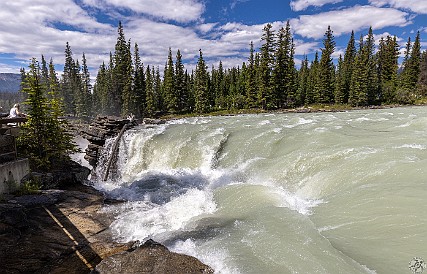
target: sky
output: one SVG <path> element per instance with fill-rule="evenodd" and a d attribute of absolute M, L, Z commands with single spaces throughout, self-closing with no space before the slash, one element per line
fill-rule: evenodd
<path fill-rule="evenodd" d="M 108 64 L 110 52 L 114 52 L 114 46 L 117 40 L 117 31 L 118 21 L 122 22 L 126 39 L 138 44 L 141 58 L 145 66 L 159 66 L 162 71 L 166 62 L 169 48 L 175 58 L 177 49 L 181 51 L 186 68 L 190 70 L 194 68 L 201 48 L 207 67 L 218 66 L 220 59 L 226 68 L 240 66 L 249 59 L 250 41 L 254 43 L 256 50 L 260 46 L 263 27 L 270 22 L 276 32 L 290 20 L 296 49 L 295 55 L 297 67 L 305 54 L 310 58 L 323 47 L 322 41 L 328 26 L 332 29 L 336 41 L 335 58 L 344 53 L 351 31 L 355 32 L 357 41 L 361 35 L 366 35 L 370 26 L 372 26 L 376 40 L 388 35 L 396 36 L 402 52 L 409 37 L 413 40 L 420 30 L 422 49 L 427 49 L 427 0 L 253 0 L 0 0 L 0 73 L 18 73 L 21 67 L 27 68 L 31 58 L 35 57 L 40 60 L 42 53 L 47 60 L 53 59 L 59 75 L 64 61 L 65 43 L 69 42 L 75 59 L 81 59 L 84 52 L 93 79 L 103 61 Z"/>

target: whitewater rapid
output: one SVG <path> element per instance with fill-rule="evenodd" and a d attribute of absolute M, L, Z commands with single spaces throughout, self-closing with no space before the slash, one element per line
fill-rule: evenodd
<path fill-rule="evenodd" d="M 213 267 L 217 273 L 409 273 L 408 263 L 415 256 L 427 257 L 427 205 L 425 201 L 427 193 L 427 108 L 423 107 L 382 109 L 332 113 L 303 113 L 244 115 L 224 117 L 203 117 L 172 120 L 163 125 L 143 126 L 127 131 L 120 143 L 117 174 L 105 182 L 93 181 L 94 185 L 114 198 L 128 201 L 120 205 L 114 205 L 104 208 L 117 216 L 111 228 L 117 240 L 122 241 L 154 239 L 165 244 L 173 250 L 195 256 Z M 108 140 L 104 152 L 107 156 L 113 140 Z M 102 174 L 102 163 L 96 171 Z"/>

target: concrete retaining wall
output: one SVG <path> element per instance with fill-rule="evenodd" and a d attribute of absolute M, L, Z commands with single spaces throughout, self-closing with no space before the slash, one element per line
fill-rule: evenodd
<path fill-rule="evenodd" d="M 28 159 L 20 159 L 2 164 L 0 164 L 0 194 L 7 193 L 17 188 L 20 184 L 22 178 L 30 172 Z"/>

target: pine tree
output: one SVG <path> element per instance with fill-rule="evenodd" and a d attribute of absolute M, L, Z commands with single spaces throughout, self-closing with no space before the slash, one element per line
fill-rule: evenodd
<path fill-rule="evenodd" d="M 79 104 L 81 107 L 80 111 L 77 112 L 79 117 L 87 118 L 92 116 L 92 87 L 91 83 L 89 70 L 87 66 L 87 61 L 84 53 L 83 52 L 82 59 L 82 70 L 81 75 L 82 83 L 79 98 Z"/>
<path fill-rule="evenodd" d="M 399 46 L 395 35 L 393 39 L 391 36 L 387 36 L 385 40 L 381 37 L 379 44 L 379 48 L 377 54 L 377 58 L 378 80 L 379 86 L 380 100 L 382 103 L 384 102 L 389 104 L 394 102 L 395 98 L 396 91 L 397 85 L 398 61 L 399 55 Z"/>
<path fill-rule="evenodd" d="M 177 110 L 180 112 L 187 112 L 189 111 L 188 106 L 188 89 L 187 91 L 184 67 L 182 60 L 182 56 L 180 51 L 178 48 L 176 56 L 175 69 L 175 87 L 177 98 Z"/>
<path fill-rule="evenodd" d="M 80 86 L 76 63 L 73 58 L 71 48 L 67 41 L 65 51 L 65 61 L 64 68 L 62 76 L 61 89 L 61 95 L 64 101 L 65 113 L 70 114 L 75 114 L 75 96 L 80 90 Z"/>
<path fill-rule="evenodd" d="M 338 63 L 335 80 L 335 103 L 340 104 L 344 104 L 347 91 L 345 87 L 345 75 L 344 77 L 345 72 L 345 68 L 344 62 L 341 55 L 339 57 Z"/>
<path fill-rule="evenodd" d="M 412 46 L 409 62 L 408 82 L 407 83 L 408 88 L 413 92 L 415 88 L 418 81 L 418 77 L 420 73 L 421 53 L 420 36 L 420 32 L 418 31 L 414 42 Z"/>
<path fill-rule="evenodd" d="M 144 116 L 144 112 L 146 108 L 146 82 L 145 78 L 144 67 L 141 61 L 139 53 L 139 48 L 137 43 L 135 43 L 134 50 L 134 78 L 133 76 L 134 82 L 133 91 L 135 98 L 135 104 L 133 107 L 133 113 L 135 117 L 140 118 Z"/>
<path fill-rule="evenodd" d="M 372 105 L 377 104 L 379 99 L 378 88 L 377 62 L 374 54 L 375 50 L 375 42 L 372 27 L 370 27 L 366 41 L 364 45 L 363 52 L 363 57 L 365 66 L 366 76 L 367 98 L 367 104 Z"/>
<path fill-rule="evenodd" d="M 305 104 L 308 105 L 312 104 L 316 102 L 316 94 L 318 94 L 317 90 L 317 84 L 319 65 L 318 52 L 316 51 L 314 59 L 311 64 L 310 67 L 308 75 L 307 86 L 307 90 L 305 100 Z"/>
<path fill-rule="evenodd" d="M 169 48 L 168 59 L 168 60 L 165 67 L 164 74 L 163 87 L 163 91 L 166 109 L 166 111 L 173 113 L 175 113 L 179 111 L 178 102 L 178 97 L 176 93 L 175 82 L 175 78 L 174 65 L 172 57 L 172 53 L 171 48 Z"/>
<path fill-rule="evenodd" d="M 162 91 L 163 89 L 161 80 L 159 67 L 158 66 L 154 72 L 154 66 L 152 70 L 153 75 L 153 79 L 154 91 L 156 101 L 157 109 L 158 111 L 163 112 L 165 111 L 164 96 Z"/>
<path fill-rule="evenodd" d="M 420 65 L 420 72 L 417 85 L 418 93 L 421 96 L 425 97 L 427 94 L 427 51 L 424 51 L 422 54 Z"/>
<path fill-rule="evenodd" d="M 44 56 L 43 54 L 41 57 L 41 80 L 42 84 L 48 85 L 48 81 L 49 75 L 48 66 Z"/>
<path fill-rule="evenodd" d="M 307 55 L 305 56 L 301 64 L 301 67 L 298 74 L 298 86 L 296 98 L 297 98 L 297 105 L 300 106 L 305 104 L 306 98 L 308 91 L 309 68 L 308 65 L 309 64 Z"/>
<path fill-rule="evenodd" d="M 41 81 L 42 77 L 39 64 L 34 58 L 30 65 L 30 69 L 26 76 L 26 83 L 24 91 L 29 96 L 25 102 L 27 106 L 28 119 L 26 123 L 21 127 L 22 133 L 17 140 L 17 144 L 20 150 L 29 157 L 31 170 L 50 170 L 55 164 L 60 165 L 63 160 L 69 159 L 70 153 L 77 151 L 75 144 L 72 143 L 72 137 L 66 131 L 64 127 L 65 121 L 61 122 L 58 118 L 62 113 L 60 101 L 57 101 L 57 95 L 51 94 L 51 100 L 48 100 L 45 96 L 47 88 Z"/>
<path fill-rule="evenodd" d="M 246 86 L 247 107 L 249 108 L 253 108 L 257 106 L 257 95 L 256 76 L 255 57 L 254 50 L 254 46 L 252 41 L 251 40 L 250 47 L 250 55 L 248 61 L 247 73 Z"/>
<path fill-rule="evenodd" d="M 146 78 L 146 107 L 145 112 L 147 116 L 152 117 L 153 117 L 157 109 L 156 106 L 156 98 L 154 88 L 154 81 L 152 72 L 150 66 L 147 66 L 146 73 L 145 72 Z"/>
<path fill-rule="evenodd" d="M 96 82 L 93 89 L 93 108 L 95 113 L 100 114 L 107 114 L 108 112 L 108 102 L 109 104 L 108 95 L 109 91 L 108 90 L 109 74 L 106 67 L 104 61 L 101 66 L 99 68 L 96 79 Z"/>
<path fill-rule="evenodd" d="M 111 88 L 109 96 L 111 100 L 110 114 L 126 116 L 134 111 L 133 106 L 136 105 L 136 97 L 133 92 L 133 68 L 130 44 L 131 43 L 126 41 L 122 24 L 119 21 L 118 30 L 118 35 L 113 58 L 110 58 L 111 81 Z"/>
<path fill-rule="evenodd" d="M 259 63 L 258 70 L 258 104 L 264 109 L 272 109 L 277 107 L 276 102 L 274 98 L 274 87 L 273 83 L 272 74 L 274 63 L 275 41 L 275 34 L 273 30 L 271 24 L 267 24 L 263 30 L 263 34 L 261 38 L 263 44 L 261 47 Z"/>
<path fill-rule="evenodd" d="M 333 33 L 329 25 L 323 41 L 324 48 L 322 48 L 322 53 L 319 65 L 318 78 L 318 84 L 317 82 L 318 89 L 318 93 L 316 96 L 316 102 L 321 103 L 332 103 L 334 98 L 334 83 L 335 69 L 333 61 L 332 56 L 335 50 L 335 43 Z"/>
<path fill-rule="evenodd" d="M 344 56 L 342 67 L 342 74 L 341 83 L 336 84 L 340 86 L 338 88 L 340 91 L 338 99 L 336 95 L 336 102 L 345 104 L 348 103 L 350 86 L 353 69 L 354 65 L 354 61 L 356 56 L 356 52 L 354 32 L 352 31 Z"/>
<path fill-rule="evenodd" d="M 203 58 L 202 52 L 203 51 L 199 50 L 199 57 L 198 62 L 196 68 L 194 80 L 195 107 L 195 113 L 207 113 L 210 109 L 209 103 L 208 84 L 208 76 L 205 62 Z"/>

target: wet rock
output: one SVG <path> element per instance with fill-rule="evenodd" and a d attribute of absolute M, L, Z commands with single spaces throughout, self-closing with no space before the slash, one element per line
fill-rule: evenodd
<path fill-rule="evenodd" d="M 99 264 L 96 267 L 94 273 L 108 274 L 131 273 L 215 273 L 212 269 L 195 258 L 187 255 L 175 253 L 170 251 L 164 246 L 150 239 L 141 246 L 134 250 L 122 252 L 105 259 Z"/>
<path fill-rule="evenodd" d="M 86 154 L 84 158 L 88 161 L 91 166 L 96 167 L 99 156 L 99 153 L 105 143 L 106 139 L 110 138 L 114 136 L 118 135 L 121 130 L 126 124 L 128 128 L 133 127 L 137 125 L 137 121 L 132 121 L 118 117 L 112 116 L 98 116 L 91 124 L 86 127 L 82 127 L 80 134 L 83 138 L 87 139 L 90 143 L 86 150 Z"/>
<path fill-rule="evenodd" d="M 21 181 L 22 183 L 29 182 L 34 182 L 38 184 L 41 189 L 50 189 L 68 187 L 66 186 L 81 184 L 85 183 L 90 173 L 90 169 L 70 160 L 65 162 L 59 167 L 47 173 L 37 172 L 32 172 L 25 176 Z"/>

